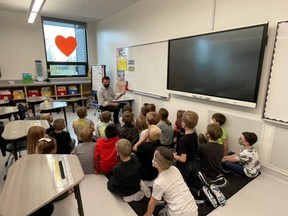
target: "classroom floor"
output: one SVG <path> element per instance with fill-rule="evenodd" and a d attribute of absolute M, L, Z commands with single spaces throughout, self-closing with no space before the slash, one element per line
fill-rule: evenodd
<path fill-rule="evenodd" d="M 209 214 L 209 216 L 228 216 L 232 215 L 243 216 L 269 216 L 271 215 L 284 216 L 288 215 L 287 194 L 288 196 L 288 177 L 276 173 L 264 168 L 260 171 L 263 173 L 241 190 L 235 195 L 229 199 L 224 207 L 219 207 Z M 136 215 L 129 205 L 121 200 L 121 198 L 114 195 L 107 191 L 106 186 L 107 178 L 103 176 L 88 175 L 80 185 L 85 216 L 93 216 L 97 215 L 102 216 L 128 216 Z M 65 199 L 54 204 L 55 209 L 54 210 L 53 216 L 77 216 L 77 203 L 72 193 Z M 72 128 L 72 121 L 77 117 L 76 113 L 72 113 L 72 108 L 67 106 L 68 129 L 72 138 L 76 138 Z M 2 180 L 7 170 L 4 166 L 7 157 L 0 157 L 0 192 L 4 185 L 5 181 Z M 97 118 L 93 115 L 95 110 L 92 108 L 88 110 L 88 117 L 96 122 Z M 63 112 L 59 113 L 60 114 L 53 113 L 54 119 L 59 118 L 63 118 Z M 9 120 L 0 120 L 6 123 Z M 26 155 L 25 151 L 22 155 Z"/>

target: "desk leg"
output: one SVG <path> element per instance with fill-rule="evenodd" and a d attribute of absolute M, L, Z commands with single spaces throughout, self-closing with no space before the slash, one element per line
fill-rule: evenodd
<path fill-rule="evenodd" d="M 35 116 L 35 108 L 34 103 L 30 103 L 29 107 L 30 105 L 32 110 L 33 116 Z"/>
<path fill-rule="evenodd" d="M 84 212 L 82 202 L 80 190 L 79 184 L 75 186 L 74 189 L 75 197 L 77 201 L 78 207 L 78 211 L 80 216 L 84 216 Z"/>
<path fill-rule="evenodd" d="M 19 160 L 18 159 L 17 149 L 16 145 L 16 141 L 13 141 L 13 152 L 15 161 Z"/>
<path fill-rule="evenodd" d="M 66 128 L 68 132 L 68 124 L 67 120 L 66 111 L 65 107 L 63 107 L 64 117 L 66 124 Z"/>

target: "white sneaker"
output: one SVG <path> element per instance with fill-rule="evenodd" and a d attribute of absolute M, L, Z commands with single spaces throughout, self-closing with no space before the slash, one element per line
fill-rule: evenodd
<path fill-rule="evenodd" d="M 216 185 L 212 184 L 211 183 L 210 188 L 211 192 L 214 194 L 218 202 L 221 206 L 224 206 L 226 202 L 226 199 L 224 195 L 219 189 Z"/>
<path fill-rule="evenodd" d="M 143 191 L 146 198 L 150 198 L 151 196 L 151 191 L 150 190 L 144 182 L 144 181 L 141 180 L 140 183 L 140 190 Z"/>
<path fill-rule="evenodd" d="M 202 189 L 207 199 L 212 205 L 214 208 L 217 208 L 218 205 L 216 200 L 212 194 L 211 193 L 209 188 L 205 186 L 203 186 Z"/>
<path fill-rule="evenodd" d="M 139 201 L 143 199 L 144 197 L 144 193 L 143 191 L 139 191 L 129 196 L 123 196 L 123 200 L 126 202 Z"/>

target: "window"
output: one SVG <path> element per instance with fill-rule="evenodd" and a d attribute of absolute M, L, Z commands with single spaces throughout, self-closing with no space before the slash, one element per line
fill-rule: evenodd
<path fill-rule="evenodd" d="M 51 78 L 60 77 L 83 77 L 87 76 L 88 65 L 87 58 L 88 60 L 87 53 L 86 23 L 55 19 L 50 18 L 42 17 L 42 22 L 44 38 L 45 50 L 47 67 L 50 72 L 47 76 Z"/>

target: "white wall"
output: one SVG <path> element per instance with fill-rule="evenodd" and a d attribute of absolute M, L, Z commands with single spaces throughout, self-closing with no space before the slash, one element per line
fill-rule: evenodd
<path fill-rule="evenodd" d="M 35 60 L 42 60 L 43 73 L 47 71 L 46 66 L 45 53 L 41 21 L 41 17 L 37 17 L 37 18 L 34 24 L 27 24 L 26 19 L 27 14 L 15 13 L 8 12 L 4 11 L 0 11 L 0 66 L 2 74 L 1 80 L 22 79 L 22 73 L 25 72 L 36 74 Z M 97 64 L 95 48 L 95 26 L 91 24 L 87 24 L 87 38 L 89 46 L 88 47 L 89 65 L 93 64 Z"/>
<path fill-rule="evenodd" d="M 286 163 L 282 161 L 284 157 L 275 157 L 273 146 L 283 147 L 282 151 L 277 150 L 284 155 L 288 153 L 288 148 L 284 146 L 285 137 L 279 139 L 275 139 L 274 134 L 281 135 L 283 131 L 276 133 L 280 128 L 276 125 L 262 121 L 262 115 L 269 73 L 272 52 L 273 40 L 276 22 L 280 20 L 288 19 L 287 11 L 288 1 L 284 0 L 267 1 L 257 0 L 252 1 L 248 0 L 237 1 L 232 0 L 142 0 L 123 11 L 102 21 L 96 25 L 96 38 L 98 62 L 101 64 L 106 64 L 108 73 L 115 83 L 116 77 L 116 48 L 124 47 L 165 40 L 180 37 L 201 33 L 213 30 L 218 30 L 255 24 L 269 21 L 269 28 L 268 32 L 269 36 L 265 54 L 257 109 L 246 108 L 218 103 L 202 101 L 190 98 L 172 95 L 171 99 L 167 101 L 136 95 L 131 95 L 135 98 L 134 113 L 138 113 L 142 104 L 145 102 L 155 103 L 158 108 L 164 107 L 170 111 L 170 120 L 174 122 L 177 109 L 187 109 L 196 111 L 199 114 L 200 118 L 197 128 L 199 132 L 204 132 L 207 125 L 210 121 L 210 116 L 209 111 L 214 110 L 228 115 L 231 121 L 238 121 L 241 127 L 233 127 L 225 128 L 231 136 L 227 139 L 232 150 L 239 149 L 237 139 L 241 134 L 239 128 L 244 129 L 246 128 L 250 130 L 249 122 L 253 120 L 255 125 L 262 125 L 258 135 L 260 139 L 256 146 L 260 153 L 263 165 L 270 168 L 287 175 L 288 173 L 288 167 L 283 168 Z M 232 125 L 228 118 L 226 126 Z M 287 128 L 284 127 L 284 131 L 288 133 Z"/>

